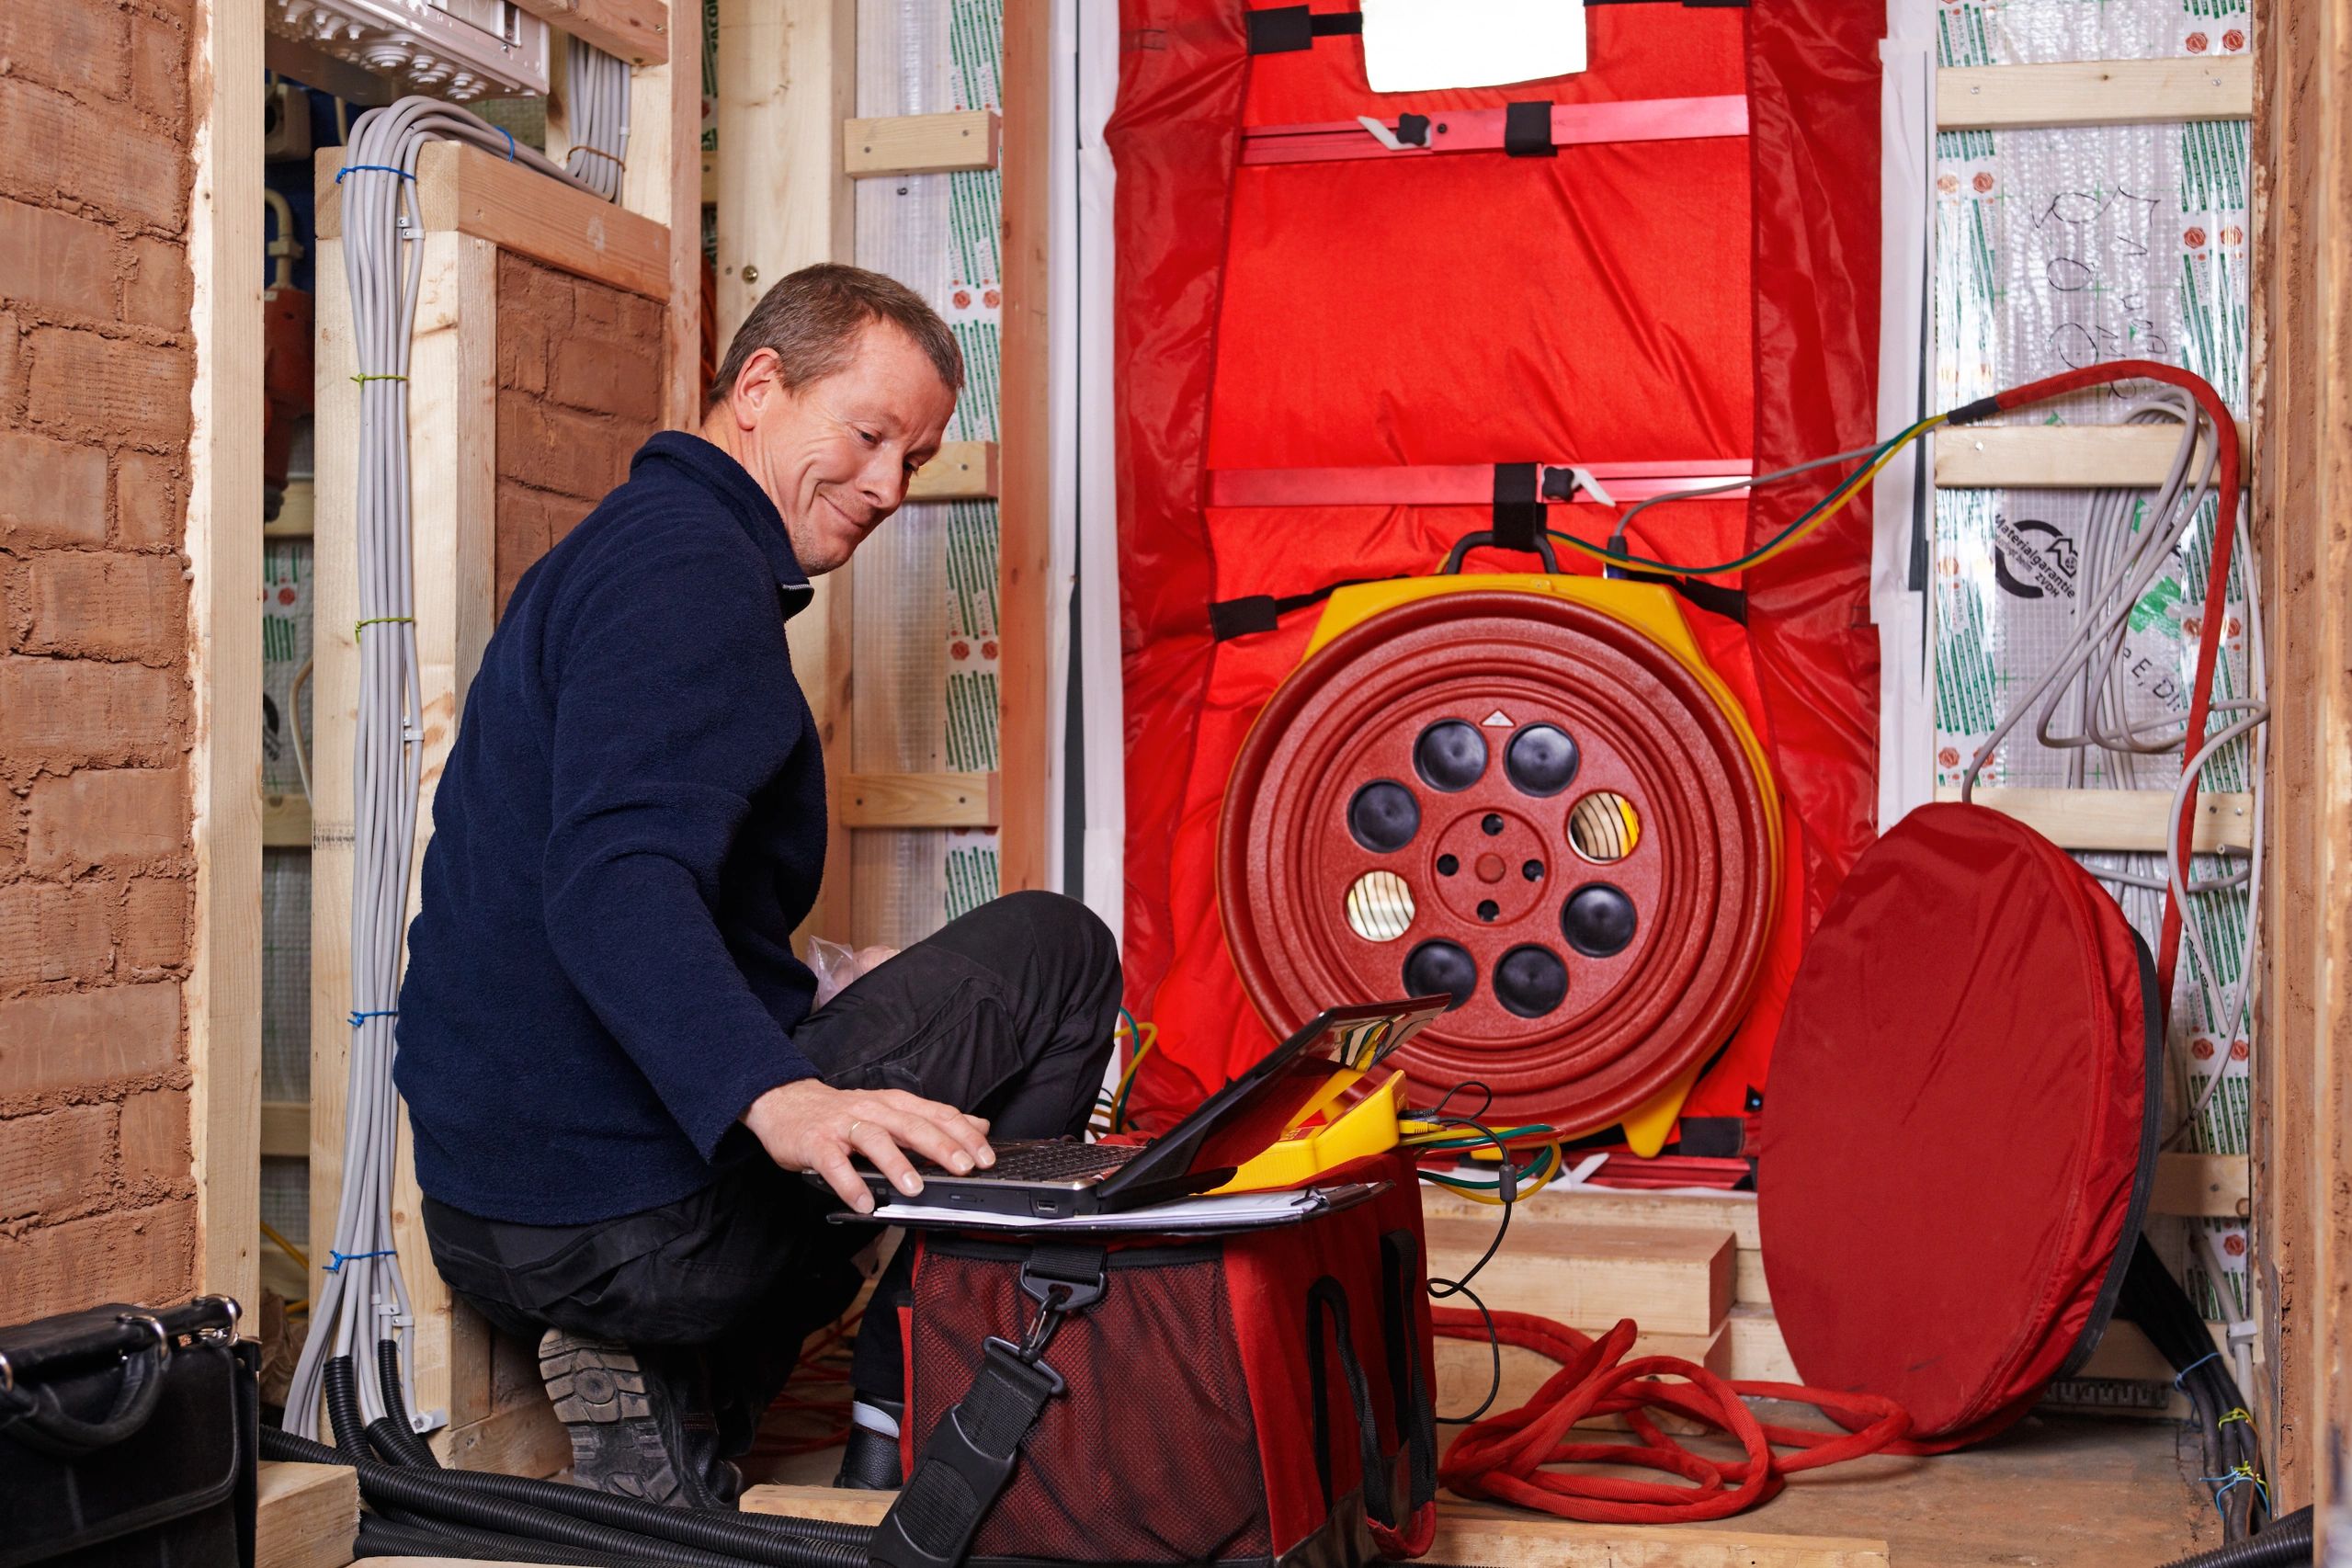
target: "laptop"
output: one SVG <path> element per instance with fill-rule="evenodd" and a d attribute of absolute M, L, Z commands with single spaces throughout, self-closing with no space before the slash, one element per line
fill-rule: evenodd
<path fill-rule="evenodd" d="M 879 1205 L 911 1202 L 996 1214 L 1050 1219 L 1115 1212 L 1209 1191 L 1229 1181 L 1241 1165 L 1276 1142 L 1301 1114 L 1325 1098 L 1335 1074 L 1359 1074 L 1398 1049 L 1447 1009 L 1451 998 L 1442 996 L 1335 1007 L 1316 1016 L 1160 1137 L 1140 1145 L 1095 1144 L 1070 1139 L 1011 1140 L 995 1144 L 996 1165 L 968 1175 L 957 1175 L 918 1156 L 908 1156 L 924 1181 L 923 1192 L 911 1201 L 861 1157 L 856 1164 Z"/>

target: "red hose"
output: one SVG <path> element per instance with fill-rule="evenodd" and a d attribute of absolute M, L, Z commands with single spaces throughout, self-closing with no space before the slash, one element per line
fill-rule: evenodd
<path fill-rule="evenodd" d="M 1634 1323 L 1624 1319 L 1598 1340 L 1532 1313 L 1495 1312 L 1494 1330 L 1503 1344 L 1536 1350 L 1562 1366 L 1525 1407 L 1485 1417 L 1465 1429 L 1445 1456 L 1438 1476 L 1444 1485 L 1462 1496 L 1486 1497 L 1576 1520 L 1598 1523 L 1665 1523 L 1728 1517 L 1770 1499 L 1790 1474 L 1874 1453 L 1900 1444 L 1911 1426 L 1907 1414 L 1892 1401 L 1873 1394 L 1836 1392 L 1781 1382 L 1724 1380 L 1693 1363 L 1671 1356 L 1624 1359 L 1637 1334 Z M 1729 1462 L 1694 1453 L 1663 1432 L 1645 1412 L 1665 1410 L 1729 1434 L 1741 1443 L 1744 1457 Z M 1742 1396 L 1811 1403 L 1851 1429 L 1834 1433 L 1760 1423 Z M 1592 1415 L 1625 1415 L 1640 1443 L 1563 1441 L 1574 1424 Z M 1433 1308 L 1435 1332 L 1448 1337 L 1485 1341 L 1487 1321 L 1474 1310 Z M 1643 1467 L 1680 1477 L 1687 1484 L 1556 1471 L 1546 1467 L 1563 1463 Z M 1801 1450 L 1784 1458 L 1775 1447 Z"/>
<path fill-rule="evenodd" d="M 2219 472 L 2216 528 L 2203 608 L 2184 761 L 2195 756 L 2204 744 L 2210 715 L 2212 681 L 2218 661 L 2242 478 L 2239 441 L 2233 417 L 2219 392 L 2205 379 L 2172 365 L 2138 359 L 2112 361 L 2013 387 L 1951 413 L 1949 424 L 1971 424 L 1995 412 L 2009 412 L 2085 388 L 2134 379 L 2159 381 L 2188 391 L 2213 423 L 2218 448 Z M 2168 889 L 2157 957 L 2162 1001 L 2167 1019 L 2171 1009 L 2184 913 Z M 2186 808 L 2176 827 L 2176 853 L 2186 867 L 2193 841 L 2198 784 L 2190 779 Z"/>

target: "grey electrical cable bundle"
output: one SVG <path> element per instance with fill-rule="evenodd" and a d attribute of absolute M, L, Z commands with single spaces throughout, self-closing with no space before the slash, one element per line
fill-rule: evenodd
<path fill-rule="evenodd" d="M 394 1024 L 421 775 L 421 685 L 415 640 L 407 372 L 424 259 L 415 174 L 421 146 L 433 140 L 463 142 L 583 189 L 586 183 L 472 114 L 435 99 L 411 97 L 361 116 L 353 127 L 339 183 L 360 412 L 355 516 L 360 672 L 354 742 L 350 964 L 351 1025 L 341 1191 L 324 1284 L 311 1310 L 312 1327 L 287 1401 L 286 1427 L 302 1437 L 318 1436 L 324 1364 L 337 1355 L 371 1362 L 377 1341 L 399 1338 L 408 1407 L 413 1408 L 414 1352 L 406 1341 L 411 1302 L 395 1256 L 391 1216 L 399 1114 L 392 1077 Z M 368 1420 L 387 1414 L 372 1380 L 359 1386 Z"/>
<path fill-rule="evenodd" d="M 2066 752 L 2068 784 L 2083 784 L 2086 753 L 2095 746 L 2115 758 L 2123 786 L 2136 784 L 2135 757 L 2181 752 L 2187 744 L 2186 723 L 2172 718 L 2133 721 L 2125 714 L 2125 641 L 2130 617 L 2194 528 L 2212 491 L 2218 461 L 2213 428 L 2187 392 L 2166 390 L 2131 405 L 2126 423 L 2177 422 L 2181 434 L 2165 480 L 2143 507 L 2140 493 L 2115 488 L 2094 496 L 2079 544 L 2073 629 L 2056 658 L 1977 749 L 1962 777 L 1962 800 L 1971 800 L 1980 773 L 2012 730 L 2040 705 L 2035 734 L 2041 745 Z M 2249 1005 L 2261 901 L 2267 756 L 2267 682 L 2255 544 L 2249 528 L 2238 535 L 2236 566 L 2247 597 L 2247 697 L 2215 696 L 2210 710 L 2227 722 L 2186 759 L 2172 791 L 2163 877 L 2093 867 L 2100 880 L 2171 893 L 2182 915 L 2182 929 L 2198 977 L 2217 993 L 2208 1017 L 2224 1046 L 2233 1040 Z M 2194 881 L 2175 841 L 2190 788 L 2226 744 L 2250 734 L 2254 826 L 2245 870 Z M 2234 994 L 2216 966 L 2192 910 L 2191 895 L 2243 887 L 2248 904 Z M 2164 1142 L 2168 1148 L 2202 1115 L 2227 1074 L 2218 1066 Z M 2208 443 L 2205 460 L 2190 483 L 2200 434 Z M 2073 712 L 2072 731 L 2057 726 L 2062 706 Z M 2214 671 L 2217 689 L 2228 679 L 2226 660 Z"/>
<path fill-rule="evenodd" d="M 585 188 L 605 200 L 618 201 L 621 189 L 628 148 L 631 70 L 626 62 L 574 37 L 568 43 L 566 99 L 572 144 L 567 159 L 568 172 Z"/>

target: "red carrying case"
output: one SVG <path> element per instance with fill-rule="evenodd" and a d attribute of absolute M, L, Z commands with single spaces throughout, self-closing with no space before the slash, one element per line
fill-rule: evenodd
<path fill-rule="evenodd" d="M 1419 1195 L 1410 1165 L 1397 1158 L 1373 1196 L 1283 1226 L 1210 1236 L 921 1233 L 907 1331 L 906 1485 L 877 1536 L 874 1560 L 903 1568 L 946 1564 L 1295 1564 L 1331 1568 L 1420 1556 L 1435 1534 L 1435 1380 Z"/>

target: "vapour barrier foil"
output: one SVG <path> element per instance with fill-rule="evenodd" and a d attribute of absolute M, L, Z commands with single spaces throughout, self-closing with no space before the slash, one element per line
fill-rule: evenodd
<path fill-rule="evenodd" d="M 1933 322 L 1936 406 L 1948 407 L 2071 368 L 2136 357 L 2169 361 L 2205 376 L 2244 417 L 2248 357 L 2248 124 L 2222 122 L 1940 133 L 1937 139 Z M 1951 786 L 2005 710 L 2049 665 L 2072 626 L 2084 545 L 2097 503 L 2090 492 L 1939 490 L 1929 546 L 1938 784 Z M 2252 47 L 2246 0 L 1977 0 L 1942 8 L 1939 62 L 1950 66 L 2235 54 Z M 2185 946 L 2166 1050 L 2167 1135 L 2218 1074 L 2223 1082 L 2176 1146 L 2233 1154 L 2247 1149 L 2251 1016 L 2240 1019 L 2248 903 L 2244 886 L 2194 897 L 2190 913 L 2214 964 L 2206 973 Z M 2209 500 L 2195 529 L 2130 612 L 2122 666 L 2125 712 L 2134 720 L 2187 717 L 2215 512 Z M 2178 780 L 2179 755 L 2123 759 L 2095 751 L 2071 774 L 2068 753 L 2039 744 L 2029 718 L 2004 744 L 1981 777 L 1986 786 L 2169 789 Z M 2248 1320 L 2245 1227 L 2236 1221 L 2168 1221 L 2151 1229 L 2210 1318 Z M 2247 557 L 2242 547 L 2233 566 L 2217 699 L 2249 690 Z M 2129 397 L 2102 389 L 2005 417 L 2015 423 L 2112 424 L 2130 416 Z M 2153 948 L 2162 919 L 2163 894 L 2109 881 L 2128 917 Z M 2252 756 L 2243 739 L 2223 752 L 2203 776 L 2210 791 L 2250 790 Z M 2159 858 L 2082 855 L 2094 872 L 2162 876 Z M 2244 858 L 2199 858 L 2199 880 L 2245 869 Z M 2125 526 L 2137 528 L 2149 496 L 2125 503 Z M 2059 727 L 2075 727 L 2067 703 Z"/>
<path fill-rule="evenodd" d="M 910 504 L 867 541 L 854 563 L 852 764 L 857 772 L 987 772 L 998 767 L 997 515 L 994 501 Z M 856 187 L 856 260 L 915 288 L 947 321 L 965 358 L 967 382 L 945 437 L 953 442 L 998 438 L 1001 178 L 994 170 L 863 179 Z M 1003 0 L 859 0 L 857 113 L 871 118 L 1000 108 Z M 903 946 L 994 896 L 1000 881 L 994 830 L 864 830 L 855 833 L 851 851 L 853 941 Z"/>

